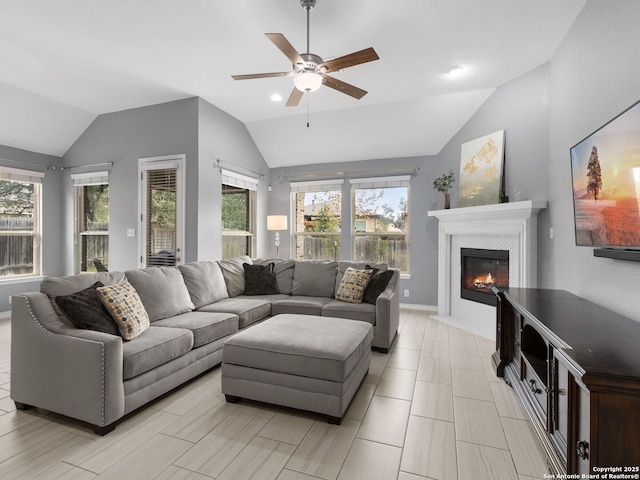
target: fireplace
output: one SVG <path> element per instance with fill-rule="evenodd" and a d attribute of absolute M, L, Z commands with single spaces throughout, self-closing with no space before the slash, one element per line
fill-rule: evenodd
<path fill-rule="evenodd" d="M 496 298 L 491 289 L 495 287 L 509 287 L 509 250 L 476 249 L 472 248 L 461 248 L 461 288 L 460 293 L 461 298 L 489 305 L 496 306 Z"/>

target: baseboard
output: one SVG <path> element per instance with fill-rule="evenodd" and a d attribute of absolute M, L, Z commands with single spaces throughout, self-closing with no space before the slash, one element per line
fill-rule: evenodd
<path fill-rule="evenodd" d="M 400 303 L 400 308 L 403 309 L 416 310 L 437 312 L 439 307 L 430 305 L 416 304 Z"/>
<path fill-rule="evenodd" d="M 0 320 L 7 319 L 9 319 L 11 316 L 11 311 L 3 311 L 5 312 L 0 312 Z"/>

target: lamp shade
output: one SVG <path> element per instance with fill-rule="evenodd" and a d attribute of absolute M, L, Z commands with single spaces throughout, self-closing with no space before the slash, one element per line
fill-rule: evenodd
<path fill-rule="evenodd" d="M 267 230 L 272 231 L 287 230 L 288 227 L 287 222 L 288 217 L 285 215 L 267 215 Z"/>
<path fill-rule="evenodd" d="M 322 84 L 323 79 L 321 75 L 316 73 L 307 71 L 300 73 L 294 77 L 294 84 L 297 89 L 301 91 L 306 93 L 315 91 L 319 89 Z"/>

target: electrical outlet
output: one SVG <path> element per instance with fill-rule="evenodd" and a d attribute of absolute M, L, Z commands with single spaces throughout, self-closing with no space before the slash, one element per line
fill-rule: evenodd
<path fill-rule="evenodd" d="M 8 299 L 8 303 L 11 304 L 12 302 L 12 296 L 9 296 Z"/>
<path fill-rule="evenodd" d="M 410 296 L 410 292 L 409 289 L 405 289 L 404 292 L 404 297 L 408 297 Z"/>
<path fill-rule="evenodd" d="M 554 238 L 554 231 L 553 227 L 550 227 L 549 232 L 549 238 L 552 239 Z"/>

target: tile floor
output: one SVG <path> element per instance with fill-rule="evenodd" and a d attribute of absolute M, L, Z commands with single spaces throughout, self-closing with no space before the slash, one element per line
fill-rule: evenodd
<path fill-rule="evenodd" d="M 492 341 L 431 318 L 426 311 L 401 310 L 400 337 L 389 355 L 374 352 L 370 371 L 340 426 L 331 425 L 315 415 L 251 402 L 227 405 L 221 392 L 219 367 L 131 416 L 106 437 L 96 437 L 89 428 L 69 419 L 39 411 L 16 411 L 9 397 L 9 320 L 0 320 L 0 479 L 122 479 L 203 480 L 212 479 L 343 480 L 361 479 L 436 480 L 523 480 L 542 479 L 548 471 L 540 448 L 522 409 L 510 388 L 491 371 L 490 356 L 495 346 Z"/>

